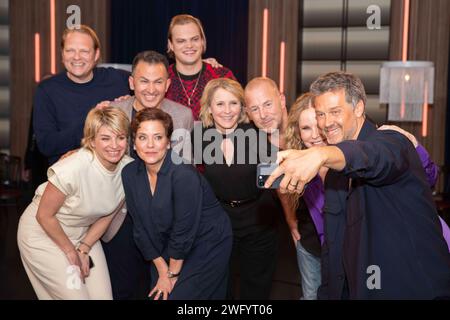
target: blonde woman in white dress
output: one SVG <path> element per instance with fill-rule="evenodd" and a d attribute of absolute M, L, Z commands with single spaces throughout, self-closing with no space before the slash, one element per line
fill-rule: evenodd
<path fill-rule="evenodd" d="M 94 109 L 87 115 L 81 149 L 50 167 L 48 171 L 48 182 L 39 186 L 31 204 L 27 208 L 20 219 L 17 238 L 23 264 L 33 287 L 39 299 L 112 299 L 112 293 L 108 270 L 100 239 L 117 212 L 121 211 L 124 201 L 124 194 L 121 178 L 121 169 L 133 159 L 125 155 L 127 149 L 129 129 L 129 120 L 123 111 L 110 107 L 102 110 Z"/>

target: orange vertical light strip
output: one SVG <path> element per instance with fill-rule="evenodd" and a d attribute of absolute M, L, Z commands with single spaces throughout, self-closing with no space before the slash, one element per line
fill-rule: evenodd
<path fill-rule="evenodd" d="M 263 42 L 262 49 L 262 76 L 265 77 L 267 76 L 267 63 L 268 37 L 269 16 L 269 11 L 266 7 L 263 12 L 263 35 L 262 44 Z"/>
<path fill-rule="evenodd" d="M 52 74 L 56 74 L 56 25 L 55 0 L 50 0 L 50 33 L 51 41 L 50 39 L 51 68 L 51 72 Z"/>
<path fill-rule="evenodd" d="M 285 43 L 283 40 L 280 44 L 280 78 L 279 82 L 280 92 L 283 93 L 284 93 L 284 89 L 285 73 Z"/>
<path fill-rule="evenodd" d="M 41 61 L 40 52 L 40 35 L 39 33 L 35 33 L 34 41 L 35 57 L 35 82 L 38 83 L 40 82 L 41 78 L 41 70 L 40 65 Z"/>
<path fill-rule="evenodd" d="M 429 83 L 425 82 L 424 95 L 423 113 L 422 124 L 422 136 L 425 137 L 427 136 L 428 109 L 428 84 Z"/>
<path fill-rule="evenodd" d="M 409 21 L 410 1 L 408 0 L 404 0 L 404 5 L 403 26 L 403 31 L 402 52 L 402 60 L 403 62 L 407 61 L 408 55 L 408 43 L 409 25 Z"/>

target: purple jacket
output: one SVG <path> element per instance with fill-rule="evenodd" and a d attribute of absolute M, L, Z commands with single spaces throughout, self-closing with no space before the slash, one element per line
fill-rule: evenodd
<path fill-rule="evenodd" d="M 315 226 L 322 246 L 324 242 L 324 225 L 323 208 L 325 199 L 324 192 L 324 186 L 321 178 L 317 175 L 314 179 L 309 182 L 307 187 L 303 196 Z M 424 147 L 418 144 L 416 151 L 417 151 L 423 167 L 426 173 L 427 179 L 432 188 L 436 183 L 438 175 L 438 168 L 432 160 Z M 443 235 L 447 243 L 450 253 L 450 229 L 445 222 L 439 217 L 442 227 Z"/>

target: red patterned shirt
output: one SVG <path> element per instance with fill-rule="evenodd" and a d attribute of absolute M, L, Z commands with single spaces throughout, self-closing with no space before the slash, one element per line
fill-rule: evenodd
<path fill-rule="evenodd" d="M 169 68 L 169 77 L 171 80 L 171 84 L 166 94 L 166 98 L 172 100 L 190 108 L 191 108 L 193 114 L 194 120 L 198 120 L 200 111 L 200 100 L 204 89 L 206 85 L 210 80 L 223 77 L 236 80 L 231 70 L 224 67 L 218 68 L 213 68 L 210 64 L 204 63 L 199 77 L 199 73 L 189 76 L 184 75 L 180 73 L 178 78 L 174 63 Z M 180 81 L 181 78 L 182 84 Z"/>

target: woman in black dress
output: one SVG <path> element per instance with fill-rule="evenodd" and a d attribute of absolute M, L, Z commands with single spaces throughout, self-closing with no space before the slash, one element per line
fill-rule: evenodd
<path fill-rule="evenodd" d="M 256 170 L 258 162 L 269 162 L 271 147 L 264 132 L 260 132 L 248 120 L 245 114 L 243 90 L 239 83 L 230 79 L 220 78 L 209 81 L 202 96 L 200 117 L 202 121 L 202 126 L 196 126 L 193 132 L 194 158 L 196 164 L 200 164 L 204 175 L 211 185 L 216 195 L 231 219 L 233 230 L 233 245 L 232 258 L 237 264 L 240 276 L 240 299 L 269 299 L 272 279 L 275 270 L 277 249 L 278 245 L 276 227 L 277 216 L 281 211 L 276 195 L 270 190 L 262 190 L 257 188 L 256 181 Z M 233 290 L 230 276 L 229 298 L 233 297 Z"/>

